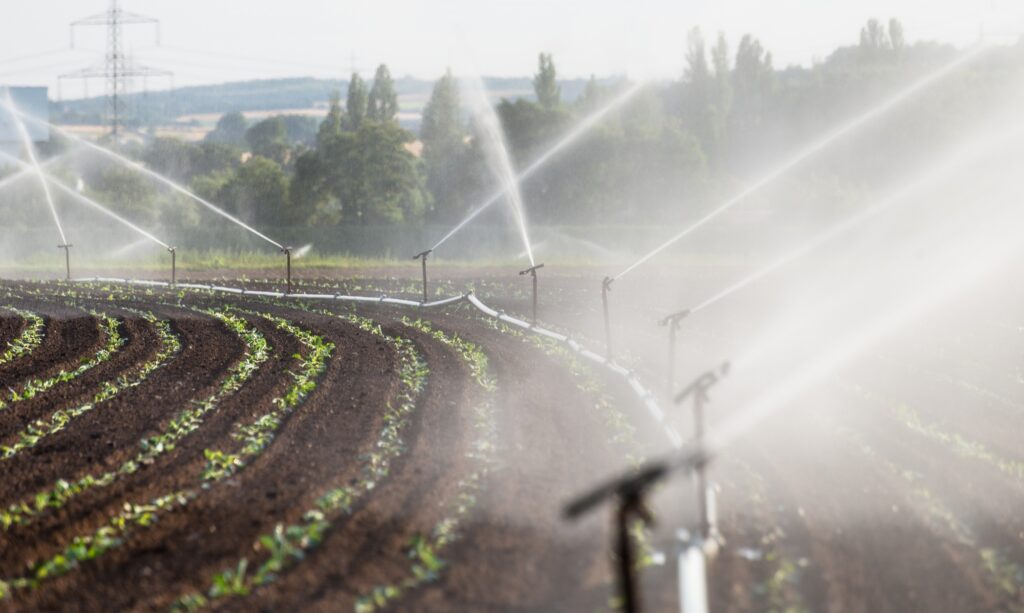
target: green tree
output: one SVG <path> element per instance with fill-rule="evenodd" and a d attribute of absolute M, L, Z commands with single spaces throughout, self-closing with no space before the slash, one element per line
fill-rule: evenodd
<path fill-rule="evenodd" d="M 328 140 L 318 152 L 322 166 L 327 172 L 324 180 L 327 193 L 336 200 L 342 223 L 363 225 L 383 223 L 412 222 L 420 218 L 424 212 L 426 201 L 420 170 L 416 158 L 406 147 L 412 135 L 394 123 L 364 122 L 355 132 L 345 132 Z M 322 194 L 319 198 L 320 205 L 325 202 Z"/>
<path fill-rule="evenodd" d="M 900 21 L 894 18 L 889 21 L 888 34 L 891 46 L 895 52 L 900 53 L 905 47 L 905 36 L 903 27 Z"/>
<path fill-rule="evenodd" d="M 99 171 L 89 185 L 91 196 L 98 201 L 102 202 L 137 225 L 144 226 L 152 226 L 158 219 L 155 203 L 156 191 L 151 181 L 137 171 L 121 166 L 112 166 Z"/>
<path fill-rule="evenodd" d="M 243 220 L 254 225 L 263 226 L 291 225 L 303 223 L 301 212 L 289 206 L 288 189 L 288 179 L 280 165 L 272 160 L 259 156 L 254 156 L 237 170 L 221 189 L 218 200 Z"/>
<path fill-rule="evenodd" d="M 171 138 L 155 138 L 146 147 L 142 153 L 142 161 L 151 169 L 177 181 L 188 182 L 195 176 L 237 167 L 239 163 L 240 150 L 231 145 L 215 142 L 190 143 Z"/>
<path fill-rule="evenodd" d="M 355 131 L 361 126 L 367 114 L 368 98 L 367 90 L 364 82 L 357 73 L 353 73 L 348 86 L 346 109 L 346 113 L 343 124 L 345 128 L 350 131 Z"/>
<path fill-rule="evenodd" d="M 697 135 L 706 150 L 717 150 L 716 132 L 714 128 L 716 110 L 714 102 L 714 84 L 708 62 L 704 38 L 699 28 L 694 27 L 689 33 L 686 57 L 686 67 L 683 79 L 683 117 L 691 132 Z"/>
<path fill-rule="evenodd" d="M 860 47 L 864 50 L 874 53 L 879 53 L 891 48 L 891 43 L 884 27 L 878 19 L 871 18 L 861 30 L 860 35 Z"/>
<path fill-rule="evenodd" d="M 461 179 L 466 154 L 465 131 L 461 118 L 458 86 L 450 70 L 434 84 L 430 99 L 424 108 L 420 134 L 423 145 L 423 158 L 426 169 L 426 187 L 433 200 L 432 218 L 440 220 L 450 220 L 465 213 L 465 196 Z"/>
<path fill-rule="evenodd" d="M 280 116 L 274 116 L 254 124 L 246 133 L 246 140 L 254 156 L 259 156 L 273 160 L 279 164 L 284 164 L 288 157 L 288 148 L 287 133 L 284 122 Z"/>
<path fill-rule="evenodd" d="M 245 135 L 248 128 L 248 122 L 242 113 L 238 111 L 232 111 L 221 116 L 216 125 L 214 130 L 207 134 L 205 139 L 210 142 L 222 143 L 242 147 L 246 145 Z"/>
<path fill-rule="evenodd" d="M 340 103 L 340 93 L 336 90 L 331 93 L 329 110 L 327 115 L 319 128 L 317 135 L 317 146 L 319 147 L 330 138 L 341 134 L 342 129 L 344 113 Z"/>
<path fill-rule="evenodd" d="M 545 109 L 554 109 L 560 106 L 560 87 L 557 82 L 557 75 L 551 54 L 540 53 L 538 63 L 538 71 L 535 75 L 533 81 L 533 85 L 537 100 L 541 107 Z"/>
<path fill-rule="evenodd" d="M 596 76 L 592 74 L 588 80 L 586 85 L 576 102 L 579 111 L 586 115 L 596 111 L 602 104 L 606 97 L 606 92 L 597 81 Z"/>
<path fill-rule="evenodd" d="M 741 140 L 750 137 L 763 123 L 768 104 L 774 90 L 774 71 L 770 52 L 766 53 L 759 41 L 748 34 L 743 36 L 737 49 L 733 74 L 734 108 L 731 118 L 735 132 L 734 137 Z"/>
<path fill-rule="evenodd" d="M 284 128 L 287 144 L 293 147 L 310 147 L 315 145 L 319 125 L 315 118 L 302 115 L 287 114 L 279 116 Z"/>
<path fill-rule="evenodd" d="M 394 120 L 398 112 L 398 101 L 392 78 L 386 64 L 381 64 L 376 71 L 373 83 L 369 93 L 368 100 L 367 117 L 372 121 L 384 122 Z"/>

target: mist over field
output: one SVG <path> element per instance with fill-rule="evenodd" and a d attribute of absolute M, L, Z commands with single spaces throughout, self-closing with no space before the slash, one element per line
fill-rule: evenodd
<path fill-rule="evenodd" d="M 21 610 L 380 610 L 983 611 L 1024 609 L 1024 461 L 1018 434 L 1024 421 L 1024 206 L 1024 12 L 1002 0 L 982 8 L 961 2 L 774 6 L 737 0 L 714 6 L 526 5 L 424 7 L 355 7 L 344 17 L 329 3 L 192 5 L 60 2 L 43 15 L 34 4 L 0 26 L 0 395 L 0 606 Z"/>

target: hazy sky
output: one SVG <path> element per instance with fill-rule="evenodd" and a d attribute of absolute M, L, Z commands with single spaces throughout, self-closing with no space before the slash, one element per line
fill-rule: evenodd
<path fill-rule="evenodd" d="M 675 77 L 681 72 L 686 31 L 698 25 L 710 36 L 723 30 L 734 45 L 742 33 L 753 32 L 774 55 L 778 66 L 794 63 L 807 64 L 839 45 L 855 43 L 860 26 L 870 17 L 902 19 L 909 40 L 934 39 L 965 45 L 977 41 L 980 31 L 1012 36 L 1024 32 L 1024 0 L 617 0 L 521 0 L 498 2 L 483 0 L 290 0 L 282 3 L 251 0 L 122 0 L 122 8 L 161 19 L 163 46 L 155 49 L 153 28 L 130 26 L 127 45 L 141 63 L 175 71 L 177 86 L 249 78 L 307 75 L 345 77 L 352 65 L 369 74 L 377 63 L 387 62 L 393 74 L 435 78 L 449 65 L 462 72 L 472 70 L 491 75 L 528 75 L 534 70 L 538 51 L 551 51 L 561 76 L 628 74 L 634 77 Z M 77 50 L 69 50 L 69 21 L 105 10 L 109 0 L 8 0 L 0 27 L 0 83 L 55 85 L 57 75 L 101 61 L 105 38 L 103 28 L 80 28 Z M 65 96 L 80 94 L 80 87 L 65 83 Z M 90 84 L 90 94 L 103 92 L 102 81 Z M 49 52 L 41 56 L 11 61 L 16 57 Z"/>

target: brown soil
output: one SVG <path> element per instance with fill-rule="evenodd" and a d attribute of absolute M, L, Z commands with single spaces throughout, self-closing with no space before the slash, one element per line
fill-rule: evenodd
<path fill-rule="evenodd" d="M 719 486 L 719 525 L 727 544 L 707 568 L 713 610 L 950 611 L 1012 610 L 1022 607 L 1024 555 L 1024 478 L 910 430 L 894 416 L 892 405 L 907 401 L 931 424 L 981 443 L 998 459 L 1019 463 L 1020 339 L 1003 342 L 1006 328 L 976 328 L 970 334 L 939 336 L 934 344 L 904 343 L 881 358 L 864 359 L 800 401 L 804 409 L 768 420 L 710 469 Z M 456 307 L 423 315 L 440 328 L 482 346 L 496 379 L 497 463 L 452 544 L 439 553 L 445 565 L 439 579 L 404 592 L 392 610 L 513 611 L 606 609 L 612 593 L 607 508 L 574 525 L 562 520 L 561 507 L 574 495 L 629 466 L 596 409 L 592 394 L 581 389 L 565 363 L 483 323 L 473 310 Z M 182 510 L 166 512 L 155 526 L 132 532 L 123 545 L 34 591 L 21 591 L 7 604 L 22 610 L 165 610 L 181 593 L 207 589 L 212 576 L 245 558 L 260 560 L 253 543 L 280 523 L 295 523 L 327 489 L 351 483 L 381 430 L 383 410 L 399 391 L 396 356 L 380 338 L 338 319 L 253 299 L 188 293 L 188 305 L 232 304 L 275 313 L 330 339 L 337 348 L 315 391 L 283 424 L 266 452 L 231 479 L 215 484 Z M 461 480 L 475 468 L 466 454 L 474 440 L 473 409 L 486 397 L 454 349 L 397 321 L 407 311 L 378 305 L 359 311 L 381 323 L 386 333 L 411 338 L 431 368 L 427 387 L 402 434 L 405 448 L 388 475 L 331 526 L 321 544 L 271 584 L 214 605 L 229 610 L 351 610 L 356 599 L 377 586 L 400 583 L 410 575 L 409 543 L 448 516 Z M 77 421 L 30 452 L 0 464 L 0 503 L 9 504 L 55 482 L 114 467 L 137 451 L 138 440 L 158 431 L 189 402 L 207 396 L 241 355 L 240 341 L 215 320 L 172 305 L 174 294 L 158 291 L 131 301 L 81 300 L 125 318 L 129 341 L 114 365 L 31 404 L 35 415 L 46 414 L 139 365 L 154 348 L 153 332 L 119 307 L 150 308 L 170 320 L 186 342 L 182 354 L 143 383 Z M 0 533 L 0 577 L 18 576 L 30 562 L 62 550 L 75 535 L 92 533 L 128 501 L 141 502 L 176 489 L 197 486 L 205 449 L 230 444 L 233 426 L 263 413 L 291 381 L 302 345 L 259 317 L 248 317 L 273 345 L 272 356 L 246 385 L 207 416 L 201 428 L 149 467 L 75 499 L 31 525 Z M 35 354 L 0 368 L 3 377 L 32 377 L 95 351 L 99 339 L 94 320 L 52 298 L 30 297 L 24 291 L 12 303 L 47 315 L 47 341 Z M 662 387 L 663 333 L 652 326 L 664 308 L 621 286 L 615 306 L 637 317 L 617 330 L 638 358 L 637 371 L 655 388 Z M 693 520 L 685 492 L 667 489 L 670 507 L 661 504 L 652 542 L 669 556 L 669 564 L 644 571 L 646 601 L 654 611 L 675 608 L 673 531 Z M 544 279 L 549 319 L 600 340 L 598 297 L 591 279 Z M 750 332 L 755 323 L 728 313 L 707 326 L 684 329 L 686 368 Z M 622 386 L 608 379 L 614 399 L 639 431 L 644 455 L 665 448 L 656 429 Z M 521 313 L 527 308 L 525 286 L 495 275 L 477 284 L 488 303 Z M 414 277 L 403 273 L 380 282 L 308 280 L 311 289 L 330 283 L 357 294 L 415 294 Z M 8 436 L 23 417 L 14 411 L 0 419 Z M 849 390 L 855 384 L 887 400 L 873 402 Z M 438 282 L 441 293 L 462 289 L 456 274 L 452 283 Z M 684 434 L 688 428 L 681 409 L 671 412 Z M 912 375 L 902 363 L 929 370 L 930 376 Z M 0 340 L 18 326 L 0 321 Z M 716 406 L 710 425 L 730 415 Z M 277 281 L 255 281 L 252 287 L 273 287 Z M 998 317 L 1015 322 L 1010 307 Z"/>

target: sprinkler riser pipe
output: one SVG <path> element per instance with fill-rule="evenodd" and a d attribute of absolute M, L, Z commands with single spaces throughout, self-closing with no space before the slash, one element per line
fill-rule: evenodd
<path fill-rule="evenodd" d="M 73 246 L 70 244 L 64 244 L 62 245 L 58 245 L 58 249 L 63 249 L 65 253 L 66 273 L 66 280 L 69 281 L 71 280 L 70 265 L 70 248 Z"/>
<path fill-rule="evenodd" d="M 710 536 L 710 525 L 708 509 L 706 467 L 705 462 L 700 462 L 696 467 L 695 473 L 696 477 L 699 527 L 699 532 L 703 540 L 707 540 Z M 704 403 L 705 397 L 703 392 L 699 392 L 695 398 L 694 411 L 694 429 L 695 439 L 699 445 L 703 445 L 704 427 Z"/>
<path fill-rule="evenodd" d="M 519 272 L 520 277 L 529 273 L 532 278 L 532 287 L 533 291 L 532 304 L 532 322 L 535 326 L 537 322 L 537 270 L 544 268 L 544 263 L 533 266 L 525 270 Z"/>
<path fill-rule="evenodd" d="M 423 301 L 425 304 L 428 300 L 428 287 L 427 264 L 427 255 L 425 252 L 422 257 L 422 267 Z"/>
<path fill-rule="evenodd" d="M 613 279 L 606 276 L 602 282 L 602 300 L 604 323 L 606 342 L 606 357 L 610 362 L 612 358 L 612 343 L 610 325 L 608 297 L 608 293 L 611 289 L 611 284 Z"/>
<path fill-rule="evenodd" d="M 629 532 L 630 522 L 634 515 L 642 514 L 641 509 L 643 504 L 639 494 L 634 493 L 621 501 L 616 513 L 616 542 L 620 595 L 622 602 L 622 610 L 626 613 L 639 613 L 641 606 L 635 567 L 634 544 Z"/>
<path fill-rule="evenodd" d="M 176 248 L 170 248 L 171 260 L 172 265 L 171 268 L 171 286 L 172 288 L 176 286 Z"/>
<path fill-rule="evenodd" d="M 284 247 L 280 250 L 286 255 L 286 294 L 291 294 L 292 289 L 291 272 L 291 247 Z"/>
<path fill-rule="evenodd" d="M 428 301 L 428 288 L 427 265 L 427 259 L 430 253 L 432 253 L 433 249 L 429 249 L 413 256 L 413 259 L 422 259 L 422 272 L 423 294 L 423 302 L 425 305 Z"/>
<path fill-rule="evenodd" d="M 677 330 L 675 325 L 669 324 L 669 331 L 668 358 L 667 389 L 670 398 L 674 391 L 674 378 L 675 368 L 676 348 Z"/>
<path fill-rule="evenodd" d="M 533 292 L 532 309 L 532 322 L 535 326 L 537 323 L 537 318 L 538 282 L 536 272 L 534 271 L 531 276 L 532 276 L 532 288 Z"/>

